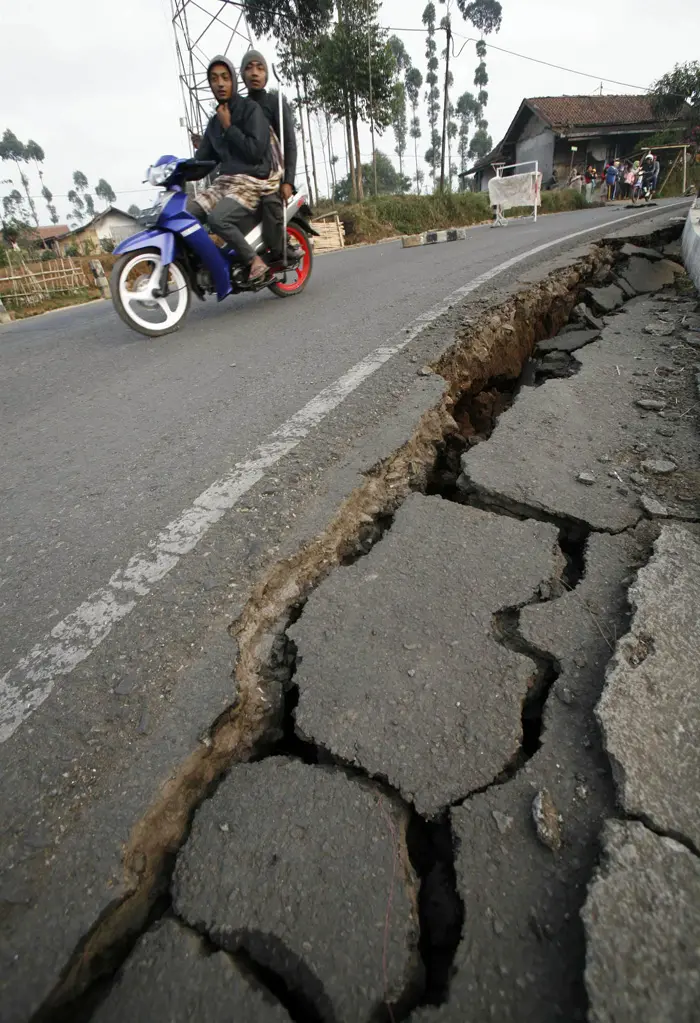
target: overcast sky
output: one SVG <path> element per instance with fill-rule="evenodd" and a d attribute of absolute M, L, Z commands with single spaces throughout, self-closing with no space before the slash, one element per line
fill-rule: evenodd
<path fill-rule="evenodd" d="M 119 206 L 146 205 L 154 193 L 141 183 L 145 168 L 163 153 L 184 153 L 187 139 L 178 121 L 183 113 L 168 0 L 23 0 L 0 0 L 0 133 L 8 126 L 24 141 L 33 137 L 46 151 L 45 181 L 54 193 L 62 222 L 70 208 L 65 197 L 75 168 L 82 170 L 93 186 L 103 176 L 117 192 Z M 487 114 L 494 142 L 503 135 L 523 96 L 591 93 L 603 84 L 605 93 L 633 91 L 609 80 L 645 87 L 678 62 L 697 59 L 700 34 L 700 4 L 695 0 L 639 0 L 625 4 L 572 4 L 563 0 L 503 0 L 503 28 L 490 41 L 503 48 L 585 72 L 593 77 L 568 73 L 489 49 L 487 60 L 490 99 Z M 426 0 L 384 0 L 380 16 L 383 25 L 420 32 L 398 31 L 416 65 L 425 73 L 425 33 L 420 19 Z M 469 42 L 454 65 L 454 100 L 466 89 L 473 91 L 474 45 Z M 226 44 L 224 33 L 203 40 L 208 56 Z M 377 144 L 395 160 L 393 135 L 389 131 Z M 467 38 L 469 31 L 456 10 L 453 16 L 454 31 Z M 342 170 L 345 162 L 341 131 L 334 132 Z M 200 6 L 218 11 L 221 0 L 197 0 Z M 424 136 L 418 145 L 421 156 L 427 147 L 427 128 L 423 108 Z M 0 165 L 0 180 L 14 175 L 12 165 Z M 369 132 L 362 133 L 362 154 L 370 154 Z M 49 222 L 41 200 L 38 205 L 43 224 Z M 320 171 L 320 190 L 325 191 L 325 175 Z M 234 51 L 235 58 L 242 56 L 242 43 Z M 445 8 L 438 3 L 438 22 Z M 32 173 L 32 192 L 39 192 Z M 193 7 L 193 26 L 199 15 Z M 1 185 L 0 196 L 11 186 Z M 458 51 L 464 39 L 455 39 Z M 412 174 L 412 160 L 405 169 Z"/>

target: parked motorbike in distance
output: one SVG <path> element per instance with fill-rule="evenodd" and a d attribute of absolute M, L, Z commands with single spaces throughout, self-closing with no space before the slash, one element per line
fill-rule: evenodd
<path fill-rule="evenodd" d="M 216 294 L 219 302 L 231 294 L 268 288 L 278 297 L 287 298 L 300 294 L 308 283 L 313 267 L 312 235 L 318 235 L 308 220 L 311 214 L 306 194 L 300 191 L 286 203 L 285 217 L 288 243 L 294 256 L 289 269 L 273 273 L 262 281 L 248 283 L 248 270 L 239 262 L 235 249 L 217 246 L 204 226 L 186 210 L 187 197 L 186 182 L 200 180 L 214 169 L 215 163 L 164 155 L 147 172 L 147 182 L 165 189 L 145 220 L 145 229 L 122 242 L 113 251 L 118 257 L 111 275 L 111 288 L 114 307 L 123 321 L 134 330 L 150 337 L 158 337 L 177 330 L 188 312 L 192 294 L 203 300 L 209 294 Z M 251 228 L 245 238 L 258 254 L 264 251 L 261 226 L 251 214 Z"/>

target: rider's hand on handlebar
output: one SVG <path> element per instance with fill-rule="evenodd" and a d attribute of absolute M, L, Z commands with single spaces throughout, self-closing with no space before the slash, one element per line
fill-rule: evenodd
<path fill-rule="evenodd" d="M 193 147 L 194 147 L 195 151 L 201 146 L 202 142 L 202 136 L 197 133 L 190 131 L 190 135 Z"/>
<path fill-rule="evenodd" d="M 231 125 L 231 113 L 227 102 L 222 102 L 217 107 L 217 114 L 222 128 L 225 132 Z"/>
<path fill-rule="evenodd" d="M 292 185 L 288 183 L 283 183 L 281 186 L 281 194 L 284 201 L 287 202 L 291 199 L 293 192 Z"/>

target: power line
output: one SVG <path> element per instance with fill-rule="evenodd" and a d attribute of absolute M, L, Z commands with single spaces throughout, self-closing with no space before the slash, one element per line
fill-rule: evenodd
<path fill-rule="evenodd" d="M 537 58 L 501 47 L 491 43 L 484 43 L 488 48 L 559 70 L 585 77 L 644 92 L 649 92 L 651 88 L 631 84 L 580 71 L 572 68 L 556 64 Z M 401 32 L 425 32 L 425 28 L 411 28 L 391 26 L 385 26 L 386 31 Z M 456 32 L 452 32 L 453 36 L 465 40 L 465 45 L 469 42 L 478 42 L 476 38 L 468 37 Z M 459 56 L 464 49 L 464 45 L 455 56 Z"/>

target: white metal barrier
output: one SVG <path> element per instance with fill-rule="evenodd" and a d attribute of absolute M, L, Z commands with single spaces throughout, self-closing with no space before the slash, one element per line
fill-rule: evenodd
<path fill-rule="evenodd" d="M 488 184 L 490 203 L 496 210 L 494 226 L 507 226 L 504 210 L 516 207 L 533 206 L 533 220 L 537 222 L 538 208 L 541 203 L 541 195 L 542 175 L 539 171 L 538 161 L 530 161 L 511 165 L 496 165 L 496 176 Z M 534 170 L 504 175 L 504 171 L 513 171 L 525 167 L 532 167 Z"/>

